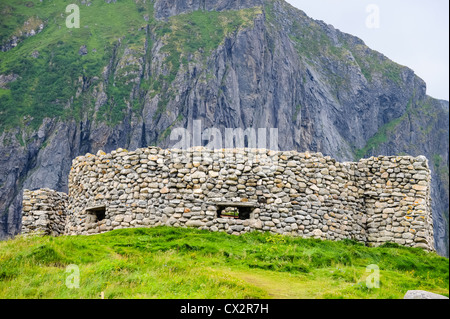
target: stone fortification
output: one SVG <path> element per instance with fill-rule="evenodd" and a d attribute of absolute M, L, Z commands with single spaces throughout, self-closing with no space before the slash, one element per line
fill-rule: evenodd
<path fill-rule="evenodd" d="M 68 199 L 68 194 L 58 192 L 48 189 L 41 189 L 35 191 L 25 190 L 23 195 L 22 228 L 22 234 L 39 233 L 46 235 L 52 235 L 56 236 L 64 233 L 64 231 L 66 224 L 66 210 Z"/>
<path fill-rule="evenodd" d="M 161 225 L 180 227 L 195 227 L 212 231 L 224 231 L 230 234 L 239 234 L 252 231 L 268 231 L 287 235 L 337 240 L 348 238 L 374 246 L 387 242 L 434 250 L 430 197 L 430 171 L 425 157 L 374 157 L 354 163 L 342 163 L 321 154 L 238 149 L 213 151 L 201 147 L 187 151 L 167 150 L 152 147 L 131 152 L 121 149 L 107 154 L 100 152 L 96 155 L 88 154 L 75 159 L 69 177 L 69 193 L 66 205 L 67 216 L 61 234 L 74 235 L 93 234 L 127 227 L 151 227 Z M 24 208 L 24 220 L 29 220 L 35 209 Z M 24 232 L 28 231 L 31 225 L 24 222 Z"/>

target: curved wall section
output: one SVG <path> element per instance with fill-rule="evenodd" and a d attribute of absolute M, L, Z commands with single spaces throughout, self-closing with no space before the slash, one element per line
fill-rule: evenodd
<path fill-rule="evenodd" d="M 235 234 L 258 230 L 295 236 L 312 237 L 333 240 L 348 238 L 372 245 L 378 245 L 385 242 L 394 242 L 407 246 L 420 247 L 430 250 L 434 249 L 430 199 L 430 173 L 427 160 L 423 157 L 383 157 L 364 159 L 356 163 L 340 163 L 319 153 L 278 152 L 256 149 L 239 149 L 212 151 L 204 148 L 195 148 L 187 151 L 167 150 L 152 147 L 131 152 L 121 149 L 108 154 L 102 152 L 75 158 L 69 178 L 69 192 L 65 235 L 93 234 L 127 227 L 149 227 L 163 225 L 178 227 L 192 227 Z"/>

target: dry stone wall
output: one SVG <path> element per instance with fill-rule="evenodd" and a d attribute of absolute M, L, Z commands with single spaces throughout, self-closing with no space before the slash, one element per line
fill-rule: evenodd
<path fill-rule="evenodd" d="M 340 163 L 330 157 L 319 154 L 239 149 L 214 151 L 203 148 L 195 148 L 187 151 L 167 150 L 151 147 L 130 152 L 120 149 L 107 154 L 102 152 L 79 157 L 74 160 L 69 178 L 69 193 L 67 207 L 67 216 L 64 233 L 69 235 L 92 234 L 123 228 L 165 225 L 177 227 L 191 227 L 237 234 L 253 231 L 267 231 L 287 235 L 337 240 L 348 238 L 372 245 L 393 242 L 408 246 L 434 250 L 433 233 L 430 205 L 430 171 L 425 157 L 383 157 L 364 159 L 356 163 Z"/>
<path fill-rule="evenodd" d="M 433 226 L 430 195 L 430 189 L 431 177 L 426 157 L 420 156 L 416 158 L 408 157 L 381 157 L 361 160 L 358 164 L 358 169 L 361 173 L 360 187 L 364 190 L 365 208 L 367 216 L 367 241 L 371 243 L 395 242 L 402 245 L 426 248 L 434 247 Z"/>
<path fill-rule="evenodd" d="M 43 189 L 32 191 L 25 189 L 23 196 L 22 227 L 22 234 L 41 233 L 41 234 L 57 236 L 64 234 L 66 223 L 66 210 L 68 202 L 68 194 L 58 192 L 48 189 Z"/>

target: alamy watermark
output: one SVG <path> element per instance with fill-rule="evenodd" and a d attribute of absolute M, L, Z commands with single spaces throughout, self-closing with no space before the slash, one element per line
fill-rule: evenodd
<path fill-rule="evenodd" d="M 66 18 L 66 27 L 70 29 L 73 28 L 80 28 L 80 11 L 78 5 L 74 4 L 69 4 L 66 8 L 66 13 L 70 13 Z"/>
<path fill-rule="evenodd" d="M 371 273 L 367 276 L 366 281 L 366 287 L 370 289 L 376 288 L 380 288 L 380 270 L 378 265 L 373 264 L 366 266 L 366 272 L 369 273 Z"/>
<path fill-rule="evenodd" d="M 278 128 L 225 128 L 221 129 L 214 127 L 202 129 L 202 120 L 194 120 L 189 129 L 183 128 L 176 128 L 171 131 L 170 137 L 170 141 L 175 143 L 171 148 L 171 154 L 174 161 L 178 161 L 186 163 L 187 161 L 196 162 L 206 161 L 207 162 L 213 162 L 223 158 L 228 163 L 237 163 L 244 159 L 247 164 L 259 164 L 264 170 L 276 170 L 278 162 Z"/>
<path fill-rule="evenodd" d="M 374 4 L 370 4 L 366 6 L 366 13 L 370 14 L 366 18 L 365 24 L 366 22 L 366 27 L 370 29 L 379 29 L 380 27 L 380 8 L 378 5 Z"/>
<path fill-rule="evenodd" d="M 66 278 L 66 282 L 65 283 L 67 288 L 72 289 L 76 288 L 80 288 L 80 271 L 78 266 L 73 264 L 66 266 L 66 270 L 65 272 L 69 274 Z"/>

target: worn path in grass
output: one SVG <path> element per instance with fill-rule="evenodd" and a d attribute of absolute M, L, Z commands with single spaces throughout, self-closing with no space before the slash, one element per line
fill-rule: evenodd
<path fill-rule="evenodd" d="M 244 281 L 250 285 L 262 289 L 270 298 L 277 299 L 321 299 L 324 294 L 328 294 L 336 292 L 350 286 L 350 283 L 339 282 L 339 283 L 327 280 L 313 279 L 306 276 L 263 270 L 254 269 L 252 270 L 234 270 L 229 269 L 225 270 L 229 275 Z"/>

